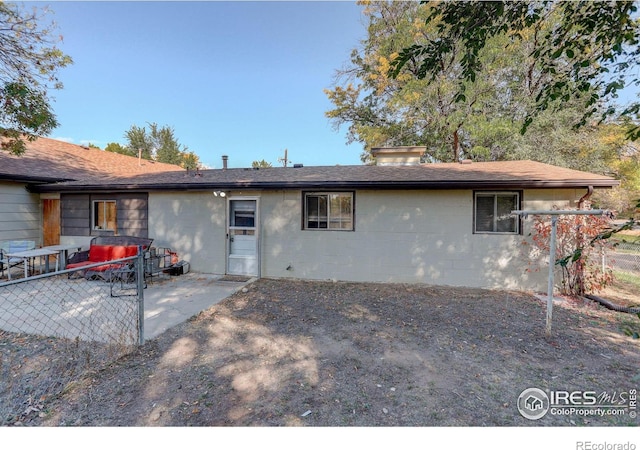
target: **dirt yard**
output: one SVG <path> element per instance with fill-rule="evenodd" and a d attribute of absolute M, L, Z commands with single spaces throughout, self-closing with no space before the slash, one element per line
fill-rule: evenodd
<path fill-rule="evenodd" d="M 517 410 L 518 396 L 527 388 L 619 394 L 640 387 L 640 343 L 621 332 L 626 327 L 636 327 L 640 321 L 636 316 L 611 311 L 592 303 L 565 301 L 554 305 L 553 338 L 545 339 L 545 302 L 525 293 L 410 285 L 283 281 L 263 279 L 158 337 L 108 367 L 58 388 L 58 394 L 24 402 L 25 414 L 9 419 L 7 424 L 33 426 L 501 426 L 637 426 L 640 422 L 627 414 L 620 416 L 547 415 L 537 421 L 525 419 Z M 46 373 L 55 345 L 26 337 L 0 333 L 0 352 L 13 352 L 23 364 L 12 376 L 26 378 Z M 38 352 L 38 361 L 28 359 L 29 347 Z"/>

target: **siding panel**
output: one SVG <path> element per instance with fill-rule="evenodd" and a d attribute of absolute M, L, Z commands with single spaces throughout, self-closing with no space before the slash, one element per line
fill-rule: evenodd
<path fill-rule="evenodd" d="M 110 235 L 114 233 L 91 229 L 92 211 L 92 201 L 97 200 L 116 200 L 117 229 L 116 234 L 121 235 L 130 235 L 142 237 L 148 237 L 148 193 L 115 193 L 113 194 L 62 194 L 61 199 L 61 236 L 87 236 Z"/>
<path fill-rule="evenodd" d="M 91 215 L 90 204 L 90 196 L 87 194 L 61 194 L 61 235 L 90 236 L 90 219 Z"/>
<path fill-rule="evenodd" d="M 25 185 L 21 183 L 5 182 L 0 182 L 0 198 L 3 200 L 0 203 L 0 241 L 11 240 L 34 240 L 38 246 L 41 242 L 41 222 L 40 199 L 39 195 L 30 193 L 25 189 Z"/>

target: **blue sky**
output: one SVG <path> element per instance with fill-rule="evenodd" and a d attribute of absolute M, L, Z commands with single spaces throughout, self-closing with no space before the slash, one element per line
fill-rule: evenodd
<path fill-rule="evenodd" d="M 40 7 L 48 4 L 53 13 L 47 17 L 54 21 L 64 39 L 59 48 L 74 59 L 74 64 L 60 71 L 60 77 L 65 89 L 53 92 L 53 107 L 60 125 L 49 137 L 79 144 L 92 143 L 103 148 L 110 142 L 125 143 L 124 134 L 132 125 L 145 126 L 149 123 L 172 127 L 179 142 L 198 155 L 205 166 L 221 168 L 221 155 L 228 154 L 230 167 L 249 167 L 252 161 L 264 159 L 276 165 L 287 149 L 290 162 L 308 165 L 360 164 L 361 144 L 346 145 L 345 128 L 336 132 L 324 114 L 332 106 L 322 90 L 332 86 L 334 72 L 348 62 L 350 53 L 366 35 L 366 26 L 361 16 L 361 7 L 346 1 L 252 1 L 223 2 L 219 1 L 179 2 L 54 1 L 28 3 Z"/>

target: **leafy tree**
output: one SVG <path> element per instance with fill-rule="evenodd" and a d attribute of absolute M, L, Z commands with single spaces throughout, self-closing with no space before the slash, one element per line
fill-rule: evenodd
<path fill-rule="evenodd" d="M 138 155 L 132 149 L 127 147 L 123 147 L 121 144 L 112 142 L 113 143 L 108 143 L 105 148 L 105 152 L 106 151 L 137 157 Z"/>
<path fill-rule="evenodd" d="M 634 1 L 599 2 L 581 1 L 449 1 L 434 4 L 426 20 L 426 26 L 435 26 L 439 32 L 434 36 L 427 36 L 425 41 L 406 45 L 391 64 L 391 76 L 398 78 L 409 69 L 417 79 L 436 84 L 446 72 L 447 62 L 454 58 L 459 61 L 460 71 L 450 79 L 456 83 L 457 99 L 463 100 L 469 86 L 483 81 L 486 66 L 482 55 L 495 39 L 501 37 L 515 43 L 529 41 L 533 44 L 530 53 L 534 60 L 533 72 L 544 75 L 548 81 L 531 85 L 535 105 L 526 112 L 521 131 L 525 131 L 542 111 L 561 109 L 563 103 L 572 99 L 580 102 L 584 113 L 575 126 L 584 126 L 591 117 L 598 117 L 602 121 L 616 113 L 633 118 L 640 112 L 640 102 L 619 106 L 608 102 L 616 99 L 618 92 L 627 86 L 640 84 L 637 70 L 640 53 L 640 27 L 634 15 L 638 9 Z M 634 140 L 640 136 L 640 127 L 634 126 L 629 132 L 629 137 Z M 601 109 L 604 103 L 609 103 L 607 108 Z"/>
<path fill-rule="evenodd" d="M 632 125 L 623 122 L 599 127 L 599 138 L 600 142 L 618 149 L 608 163 L 609 173 L 620 181 L 620 185 L 611 189 L 603 190 L 597 190 L 593 196 L 593 200 L 596 207 L 615 210 L 621 217 L 632 216 L 636 205 L 636 199 L 640 198 L 640 144 L 636 141 L 628 141 L 626 137 L 629 129 Z"/>
<path fill-rule="evenodd" d="M 252 167 L 255 168 L 268 168 L 273 167 L 272 164 L 263 159 L 259 161 L 257 160 L 256 160 L 252 162 Z"/>
<path fill-rule="evenodd" d="M 612 123 L 605 126 L 591 123 L 579 128 L 571 126 L 584 114 L 574 102 L 567 102 L 564 109 L 555 112 L 547 111 L 541 113 L 536 121 L 530 125 L 526 135 L 515 133 L 511 137 L 514 146 L 504 154 L 504 159 L 530 159 L 568 168 L 599 173 L 612 173 L 611 167 L 623 152 L 627 141 L 625 137 L 626 128 Z"/>
<path fill-rule="evenodd" d="M 182 162 L 180 165 L 184 168 L 188 170 L 195 170 L 200 167 L 200 163 L 199 158 L 194 152 L 190 151 L 182 153 Z"/>
<path fill-rule="evenodd" d="M 517 35 L 496 33 L 486 37 L 474 60 L 477 64 L 474 77 L 465 78 L 466 62 L 465 40 L 460 36 L 449 39 L 442 53 L 434 49 L 432 54 L 417 53 L 411 58 L 406 58 L 406 49 L 428 48 L 444 41 L 449 26 L 440 15 L 441 8 L 460 6 L 460 2 L 410 2 L 379 1 L 362 3 L 368 22 L 368 36 L 352 51 L 349 63 L 337 72 L 334 87 L 325 91 L 334 107 L 325 113 L 336 127 L 348 125 L 347 142 L 360 142 L 364 145 L 363 161 L 369 161 L 371 147 L 402 145 L 422 145 L 426 147 L 425 161 L 454 161 L 462 157 L 480 161 L 529 159 L 576 169 L 616 176 L 622 183 L 620 188 L 595 193 L 594 200 L 601 207 L 622 211 L 630 207 L 638 194 L 634 187 L 640 165 L 637 152 L 633 152 L 625 133 L 635 125 L 632 120 L 601 123 L 589 119 L 580 127 L 573 127 L 584 120 L 584 98 L 599 98 L 591 107 L 606 113 L 601 84 L 581 85 L 582 97 L 562 96 L 549 99 L 548 108 L 537 110 L 540 92 L 557 80 L 554 72 L 545 70 L 537 52 L 542 38 L 555 32 L 562 23 L 560 14 L 549 12 L 545 20 L 522 27 Z M 422 62 L 439 55 L 437 71 L 428 72 Z M 519 132 L 533 113 L 537 120 L 528 123 L 525 135 Z M 474 8 L 497 6 L 483 2 Z"/>
<path fill-rule="evenodd" d="M 174 134 L 173 128 L 166 126 L 160 127 L 155 123 L 149 123 L 149 131 L 144 127 L 133 125 L 125 134 L 126 143 L 125 150 L 136 157 L 140 151 L 142 158 L 170 164 L 180 165 L 184 168 L 194 169 L 199 166 L 199 157 L 194 153 L 189 151 L 187 147 L 180 144 Z"/>
<path fill-rule="evenodd" d="M 151 132 L 150 130 L 151 139 L 154 141 L 155 159 L 160 162 L 179 165 L 183 162 L 183 155 L 187 150 L 187 148 L 180 145 L 174 135 L 174 129 L 167 127 L 158 128 L 157 124 L 150 124 Z"/>
<path fill-rule="evenodd" d="M 154 153 L 154 145 L 145 128 L 132 125 L 130 129 L 126 131 L 124 136 L 127 142 L 125 147 L 136 156 L 140 153 L 141 157 L 148 160 L 153 159 Z"/>
<path fill-rule="evenodd" d="M 402 49 L 436 40 L 440 32 L 438 22 L 426 20 L 433 13 L 436 3 L 396 2 L 365 2 L 364 15 L 369 19 L 368 36 L 359 47 L 352 51 L 350 65 L 337 72 L 335 87 L 325 91 L 335 108 L 326 113 L 336 127 L 349 123 L 348 142 L 360 141 L 365 145 L 364 161 L 369 158 L 368 150 L 373 147 L 391 145 L 423 145 L 427 147 L 426 159 L 430 161 L 454 161 L 462 157 L 484 160 L 503 159 L 515 145 L 513 139 L 532 104 L 531 89 L 547 81 L 548 76 L 533 69 L 536 64 L 531 55 L 535 34 L 531 32 L 517 43 L 503 36 L 497 36 L 487 43 L 479 58 L 483 65 L 483 74 L 474 83 L 466 82 L 460 90 L 455 80 L 463 75 L 462 54 L 456 53 L 441 61 L 441 71 L 428 80 L 422 75 L 419 61 L 407 61 L 396 74 L 392 69 Z"/>
<path fill-rule="evenodd" d="M 33 140 L 39 135 L 49 134 L 58 124 L 50 104 L 49 89 L 62 89 L 57 73 L 60 69 L 72 63 L 72 59 L 56 47 L 56 40 L 53 36 L 54 25 L 40 25 L 46 10 L 39 11 L 36 7 L 29 11 L 23 9 L 17 4 L 0 2 L 0 136 L 6 138 L 0 146 L 1 149 L 20 156 L 26 150 L 24 139 Z"/>

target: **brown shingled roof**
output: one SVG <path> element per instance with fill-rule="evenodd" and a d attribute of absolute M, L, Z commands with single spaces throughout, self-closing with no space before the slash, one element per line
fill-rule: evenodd
<path fill-rule="evenodd" d="M 185 171 L 180 167 L 176 165 L 155 162 L 93 148 L 87 147 L 47 138 L 41 137 L 32 142 L 26 141 L 27 151 L 21 156 L 16 156 L 0 150 L 0 179 L 9 179 L 15 181 L 21 181 L 48 182 L 66 180 L 82 180 L 98 176 L 121 177 L 128 177 L 135 175 L 173 171 Z"/>
<path fill-rule="evenodd" d="M 91 190 L 95 191 L 119 189 L 153 191 L 166 190 L 285 189 L 473 189 L 565 188 L 610 187 L 620 184 L 617 180 L 606 176 L 563 168 L 532 161 L 503 161 L 495 162 L 426 164 L 414 166 L 351 166 L 281 167 L 254 169 L 218 169 L 195 172 L 171 172 L 123 178 L 102 177 L 76 182 L 61 183 L 33 187 L 33 192 L 67 192 Z"/>

